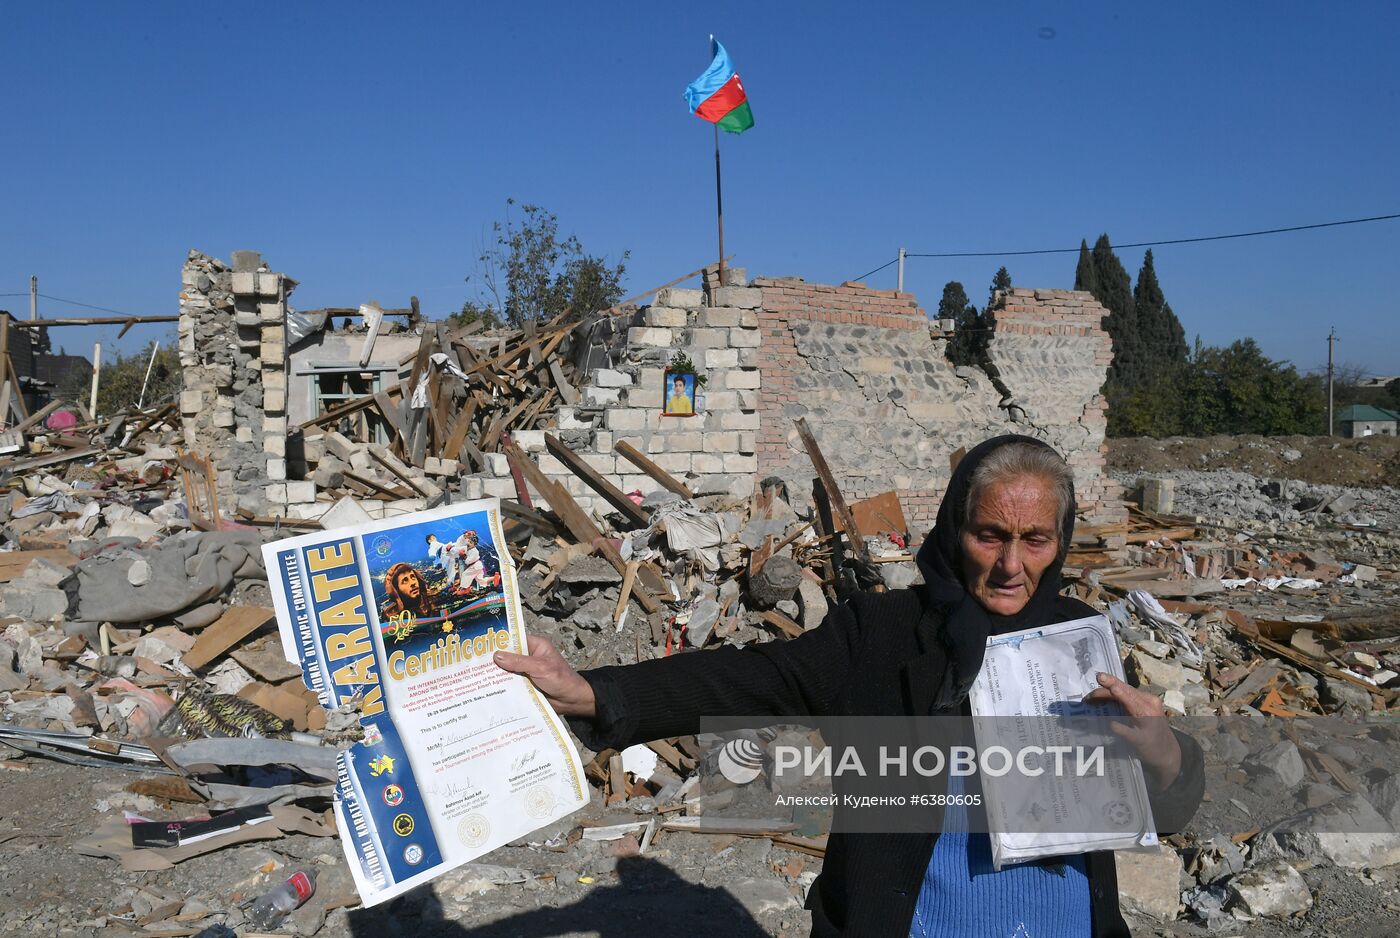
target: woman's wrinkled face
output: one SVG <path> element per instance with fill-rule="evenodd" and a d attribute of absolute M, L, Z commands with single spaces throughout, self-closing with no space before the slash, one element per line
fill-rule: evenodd
<path fill-rule="evenodd" d="M 961 534 L 963 586 L 992 614 L 1010 615 L 1020 612 L 1034 594 L 1042 576 L 1058 553 L 1058 524 L 1056 498 L 1049 480 L 1028 476 L 990 485 L 973 507 Z"/>

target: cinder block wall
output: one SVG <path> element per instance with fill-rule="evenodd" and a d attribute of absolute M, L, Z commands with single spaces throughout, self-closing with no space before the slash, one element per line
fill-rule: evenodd
<path fill-rule="evenodd" d="M 1095 522 L 1122 518 L 1117 489 L 1103 476 L 1105 416 L 1099 389 L 1105 376 L 1109 344 L 1100 322 L 1106 311 L 1087 294 L 1064 291 L 1012 290 L 996 322 L 989 353 L 1000 379 L 981 368 L 956 368 L 946 359 L 946 337 L 934 329 L 912 295 L 871 289 L 856 283 L 830 286 L 784 278 L 753 281 L 762 290 L 760 367 L 763 372 L 758 457 L 760 474 L 783 476 L 800 499 L 809 494 L 814 471 L 792 423 L 805 415 L 845 495 L 852 501 L 890 490 L 898 491 L 911 527 L 924 531 L 931 525 L 950 474 L 949 455 L 999 433 L 1018 432 L 1043 438 L 1066 454 L 1076 472 L 1081 509 Z"/>
<path fill-rule="evenodd" d="M 760 290 L 729 285 L 714 292 L 715 306 L 706 305 L 702 289 L 669 289 L 659 292 L 655 303 L 636 314 L 612 368 L 596 370 L 580 389 L 580 403 L 557 409 L 557 429 L 550 432 L 623 491 L 649 494 L 661 486 L 613 450 L 616 441 L 626 441 L 696 492 L 728 491 L 743 494 L 752 492 L 758 466 L 757 451 L 761 373 L 758 367 Z M 684 352 L 707 379 L 702 412 L 692 416 L 662 416 L 664 370 L 677 352 Z M 544 474 L 563 483 L 580 504 L 603 513 L 613 510 L 544 447 L 544 431 L 515 432 L 513 439 L 536 458 Z M 515 489 L 503 457 L 491 461 L 496 478 L 464 479 L 464 494 L 512 497 Z"/>

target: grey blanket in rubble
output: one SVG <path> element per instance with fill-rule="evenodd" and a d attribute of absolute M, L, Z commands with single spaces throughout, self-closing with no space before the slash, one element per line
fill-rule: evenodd
<path fill-rule="evenodd" d="M 266 578 L 260 552 L 262 541 L 257 532 L 219 531 L 211 532 L 189 532 L 171 537 L 149 547 L 111 546 L 76 564 L 77 605 L 73 619 L 94 622 L 132 623 L 173 615 L 222 595 L 238 580 Z"/>

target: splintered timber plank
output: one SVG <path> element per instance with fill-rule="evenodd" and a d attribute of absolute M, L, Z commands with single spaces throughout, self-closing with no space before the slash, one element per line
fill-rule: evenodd
<path fill-rule="evenodd" d="M 153 412 L 131 432 L 127 440 L 133 443 L 139 439 L 150 427 L 174 413 L 175 404 L 168 404 Z"/>
<path fill-rule="evenodd" d="M 460 455 L 472 425 L 472 419 L 477 403 L 475 398 L 469 398 L 465 408 L 459 414 L 451 430 L 446 443 L 441 451 L 442 457 L 456 460 L 460 460 Z"/>
<path fill-rule="evenodd" d="M 574 328 L 573 323 L 569 325 L 555 329 L 553 335 L 545 343 L 540 354 L 544 360 L 549 360 L 557 348 Z"/>
<path fill-rule="evenodd" d="M 834 509 L 848 534 L 848 540 L 855 553 L 864 560 L 868 555 L 864 541 L 859 534 L 860 529 L 805 419 L 800 417 L 795 420 L 795 425 L 821 482 Z"/>
<path fill-rule="evenodd" d="M 484 452 L 491 452 L 495 450 L 501 434 L 505 427 L 505 415 L 498 414 L 491 421 L 488 428 L 481 438 L 480 449 Z"/>
<path fill-rule="evenodd" d="M 380 395 L 388 392 L 379 392 L 379 394 L 371 394 L 350 400 L 329 409 L 326 413 L 300 424 L 298 428 L 304 430 L 333 423 L 344 417 L 352 415 L 364 409 L 373 405 Z"/>
<path fill-rule="evenodd" d="M 398 439 L 402 440 L 404 436 L 404 426 L 399 409 L 395 407 L 388 392 L 378 392 L 373 397 L 373 402 Z"/>
<path fill-rule="evenodd" d="M 614 451 L 626 459 L 669 491 L 688 499 L 693 497 L 691 490 L 684 484 L 662 469 L 626 441 L 618 440 L 614 445 Z"/>
<path fill-rule="evenodd" d="M 510 392 L 510 387 L 497 376 L 491 368 L 487 366 L 471 347 L 463 343 L 458 342 L 453 344 L 454 349 L 458 352 L 460 357 L 464 358 L 463 369 L 468 376 L 468 380 L 484 380 L 487 384 L 494 385 L 503 391 Z"/>
<path fill-rule="evenodd" d="M 371 446 L 367 448 L 370 456 L 384 468 L 420 497 L 428 497 L 426 491 L 419 487 L 413 479 L 404 473 L 387 458 L 379 447 Z"/>
<path fill-rule="evenodd" d="M 30 415 L 24 397 L 20 380 L 14 366 L 12 357 L 6 352 L 5 357 L 5 367 L 14 392 L 9 405 L 17 414 L 18 422 L 23 423 Z"/>
<path fill-rule="evenodd" d="M 406 453 L 412 465 L 421 468 L 426 454 L 427 417 L 433 401 L 428 400 L 428 406 L 419 409 L 412 404 L 417 391 L 424 381 L 430 381 L 431 373 L 429 358 L 436 341 L 436 330 L 424 326 L 417 353 L 414 359 L 404 402 L 404 413 L 407 430 L 404 440 Z"/>
<path fill-rule="evenodd" d="M 54 548 L 52 549 L 43 549 L 0 552 L 0 582 L 6 582 L 21 577 L 32 561 L 41 558 L 69 568 L 79 559 L 65 548 Z"/>
<path fill-rule="evenodd" d="M 442 376 L 435 371 L 430 381 L 431 438 L 430 449 L 432 453 L 442 456 L 448 433 L 449 423 L 448 413 L 450 404 L 451 394 L 444 389 Z"/>
<path fill-rule="evenodd" d="M 1389 702 L 1400 696 L 1400 691 L 1390 690 L 1370 683 L 1345 670 L 1333 666 L 1327 663 L 1316 661 L 1292 648 L 1261 636 L 1250 641 L 1255 645 L 1287 659 L 1318 674 L 1343 680 Z"/>
<path fill-rule="evenodd" d="M 275 614 L 271 608 L 252 606 L 236 606 L 229 609 L 217 620 L 201 632 L 193 647 L 183 657 L 184 664 L 191 669 L 201 668 L 213 661 L 274 618 Z"/>
<path fill-rule="evenodd" d="M 664 830 L 700 833 L 724 833 L 746 835 L 773 834 L 791 833 L 798 828 L 798 824 L 779 818 L 768 819 L 760 818 L 730 818 L 706 816 L 675 817 L 662 823 Z"/>
<path fill-rule="evenodd" d="M 535 532 L 548 537 L 554 537 L 557 531 L 556 526 L 541 514 L 530 507 L 508 500 L 501 500 L 500 505 L 502 515 L 509 519 L 528 526 Z"/>
<path fill-rule="evenodd" d="M 591 466 L 551 434 L 545 433 L 545 441 L 547 449 L 577 476 L 615 508 L 636 527 L 646 527 L 650 520 L 648 514 Z"/>
<path fill-rule="evenodd" d="M 535 425 L 543 411 L 552 404 L 558 393 L 557 389 L 552 387 L 547 389 L 520 419 L 520 426 L 516 429 L 529 429 Z"/>
<path fill-rule="evenodd" d="M 60 398 L 52 401 L 41 409 L 33 413 L 26 419 L 17 425 L 14 429 L 22 432 L 37 424 L 44 419 L 60 408 L 64 403 Z"/>
<path fill-rule="evenodd" d="M 568 493 L 562 485 L 547 478 L 535 463 L 512 443 L 503 448 L 512 465 L 518 465 L 527 480 L 549 503 L 555 514 L 559 516 L 577 542 L 593 547 L 621 574 L 625 574 L 627 565 L 612 542 L 604 536 L 587 514 Z M 638 582 L 632 591 L 648 614 L 661 611 L 661 605 L 648 589 Z"/>
<path fill-rule="evenodd" d="M 368 476 L 359 474 L 347 469 L 344 473 L 345 478 L 367 488 L 368 490 L 386 495 L 393 499 L 412 496 L 411 492 L 405 492 L 386 485 Z"/>
<path fill-rule="evenodd" d="M 4 463 L 0 463 L 0 469 L 7 469 L 17 473 L 87 457 L 97 455 L 102 451 L 99 447 L 90 446 L 79 449 L 70 450 L 59 453 L 54 453 L 30 459 Z"/>
<path fill-rule="evenodd" d="M 771 610 L 760 612 L 760 619 L 776 627 L 791 639 L 801 636 L 804 632 L 800 625 L 781 613 Z"/>
<path fill-rule="evenodd" d="M 577 391 L 565 378 L 557 358 L 549 358 L 548 363 L 548 370 L 564 402 L 569 405 L 575 404 L 578 398 Z"/>

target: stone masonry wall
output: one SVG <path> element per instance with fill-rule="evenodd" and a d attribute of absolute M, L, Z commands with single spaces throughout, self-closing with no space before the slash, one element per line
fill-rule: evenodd
<path fill-rule="evenodd" d="M 223 514 L 243 509 L 257 513 L 285 514 L 290 506 L 314 504 L 315 490 L 313 482 L 287 482 L 286 465 L 287 418 L 286 413 L 286 302 L 297 281 L 267 269 L 257 252 L 235 252 L 232 265 L 192 250 L 182 272 L 179 331 L 183 384 L 181 411 L 185 447 L 209 456 L 217 467 Z"/>
<path fill-rule="evenodd" d="M 1019 432 L 1045 439 L 1070 457 L 1078 482 L 1081 509 L 1095 522 L 1121 517 L 1116 491 L 1101 473 L 1105 422 L 1099 388 L 1103 380 L 1108 339 L 1099 322 L 1106 311 L 1085 293 L 1013 290 L 996 324 L 990 354 L 996 369 L 956 368 L 946 359 L 946 337 L 933 328 L 911 294 L 872 290 L 860 284 L 822 285 L 787 278 L 755 280 L 762 292 L 760 365 L 763 375 L 760 406 L 759 473 L 784 477 L 797 497 L 806 500 L 814 473 L 792 422 L 805 415 L 846 497 L 852 501 L 893 489 L 898 491 L 912 529 L 929 528 L 950 475 L 949 455 L 998 433 Z"/>

